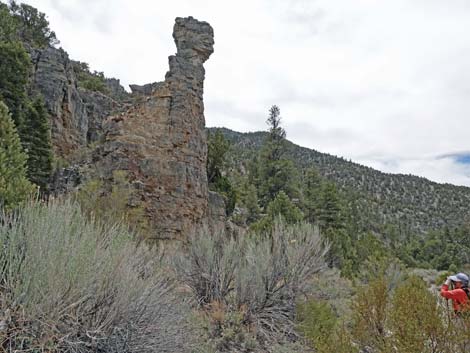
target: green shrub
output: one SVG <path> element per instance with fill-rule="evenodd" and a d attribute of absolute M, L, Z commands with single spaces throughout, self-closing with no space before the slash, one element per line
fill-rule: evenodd
<path fill-rule="evenodd" d="M 287 343 L 278 344 L 271 347 L 270 348 L 270 353 L 309 353 L 314 351 L 308 347 L 305 346 L 298 342 L 285 342 Z"/>
<path fill-rule="evenodd" d="M 105 94 L 109 93 L 109 90 L 106 84 L 106 79 L 103 72 L 94 71 L 93 74 L 90 70 L 88 63 L 76 61 L 73 61 L 73 68 L 77 78 L 79 86 L 88 90 L 98 92 Z"/>
<path fill-rule="evenodd" d="M 390 329 L 392 333 L 391 338 L 393 345 L 400 352 L 404 353 L 427 352 L 439 351 L 438 347 L 440 344 L 441 338 L 445 337 L 445 332 L 444 323 L 435 297 L 428 289 L 424 281 L 416 276 L 412 276 L 397 288 L 393 296 L 390 311 Z"/>
<path fill-rule="evenodd" d="M 244 317 L 244 312 L 230 309 L 222 303 L 216 301 L 206 306 L 196 314 L 199 326 L 204 330 L 199 343 L 200 347 L 199 353 L 217 352 L 248 352 L 257 351 L 259 347 L 256 337 L 256 331 L 243 323 Z"/>
<path fill-rule="evenodd" d="M 0 223 L 0 257 L 1 281 L 0 312 L 5 314 L 0 332 L 2 348 L 9 352 L 149 352 L 159 351 L 184 352 L 190 340 L 189 330 L 185 327 L 184 303 L 176 300 L 173 283 L 157 260 L 159 256 L 142 246 L 136 247 L 132 237 L 127 231 L 117 226 L 100 226 L 83 216 L 78 206 L 69 202 L 55 202 L 47 204 L 35 204 L 19 209 L 16 215 L 2 216 Z"/>
<path fill-rule="evenodd" d="M 318 350 L 327 350 L 331 345 L 331 341 L 334 334 L 337 318 L 331 307 L 327 302 L 311 299 L 297 304 L 297 319 L 299 322 L 298 329 L 309 342 L 314 347 Z"/>
<path fill-rule="evenodd" d="M 149 230 L 149 225 L 145 214 L 145 210 L 139 205 L 129 206 L 132 202 L 133 190 L 127 178 L 127 174 L 125 171 L 117 170 L 113 172 L 113 181 L 106 185 L 101 179 L 93 179 L 85 182 L 75 194 L 74 197 L 77 200 L 85 214 L 104 223 L 123 223 L 129 226 L 133 230 L 137 231 L 140 235 L 145 236 Z"/>
<path fill-rule="evenodd" d="M 270 201 L 266 208 L 267 214 L 257 222 L 251 225 L 250 229 L 257 233 L 270 233 L 275 223 L 277 218 L 282 218 L 283 222 L 287 224 L 294 224 L 298 223 L 302 221 L 304 217 L 301 210 L 291 201 L 284 191 L 280 191 L 275 197 L 274 200 Z"/>
<path fill-rule="evenodd" d="M 387 310 L 389 299 L 388 284 L 384 276 L 381 276 L 372 281 L 366 286 L 360 289 L 352 306 L 353 316 L 353 323 L 352 332 L 354 339 L 358 342 L 361 347 L 371 347 L 381 352 L 386 352 L 388 348 L 388 341 L 386 337 L 387 332 L 386 325 L 388 311 Z"/>
<path fill-rule="evenodd" d="M 462 353 L 470 351 L 470 315 L 466 314 L 455 316 L 449 302 L 447 306 L 444 299 L 433 294 L 423 280 L 417 276 L 413 275 L 397 285 L 391 296 L 390 288 L 395 286 L 384 276 L 376 279 L 360 290 L 354 302 L 353 309 L 353 326 L 348 339 L 353 347 L 358 347 L 365 351 L 385 353 Z M 341 351 L 335 347 L 334 351 Z"/>

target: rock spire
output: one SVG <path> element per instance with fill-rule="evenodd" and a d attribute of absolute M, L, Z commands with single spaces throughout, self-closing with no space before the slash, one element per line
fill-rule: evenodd
<path fill-rule="evenodd" d="M 202 223 L 208 208 L 208 190 L 206 170 L 207 149 L 203 97 L 203 86 L 205 74 L 203 64 L 213 52 L 214 39 L 212 27 L 208 23 L 199 21 L 191 17 L 176 18 L 173 34 L 177 49 L 177 54 L 169 57 L 169 69 L 163 82 L 152 84 L 151 95 L 142 97 L 142 101 L 126 112 L 109 118 L 105 125 L 105 142 L 95 153 L 96 170 L 100 171 L 100 177 L 111 180 L 115 170 L 124 171 L 133 187 L 133 206 L 143 207 L 152 227 L 150 234 L 154 238 L 177 239 L 183 237 L 197 225 Z"/>

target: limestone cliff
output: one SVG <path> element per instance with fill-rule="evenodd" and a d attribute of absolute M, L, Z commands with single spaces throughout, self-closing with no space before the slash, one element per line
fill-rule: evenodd
<path fill-rule="evenodd" d="M 208 23 L 189 18 L 176 18 L 173 34 L 178 53 L 169 57 L 169 69 L 163 82 L 153 84 L 147 97 L 142 97 L 142 102 L 125 112 L 109 118 L 104 125 L 104 142 L 94 153 L 94 165 L 101 178 L 112 181 L 114 171 L 119 170 L 125 171 L 134 191 L 134 203 L 144 208 L 147 216 L 153 227 L 152 237 L 156 239 L 178 239 L 192 230 L 196 225 L 201 224 L 208 211 L 208 200 L 209 196 L 206 171 L 207 150 L 203 98 L 203 86 L 205 74 L 203 64 L 213 52 L 213 29 Z"/>

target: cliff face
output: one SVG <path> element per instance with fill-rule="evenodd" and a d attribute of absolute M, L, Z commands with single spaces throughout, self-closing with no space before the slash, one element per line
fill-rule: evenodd
<path fill-rule="evenodd" d="M 203 97 L 203 85 L 205 73 L 203 64 L 213 52 L 213 28 L 208 24 L 189 17 L 176 19 L 173 35 L 177 48 L 177 54 L 169 57 L 169 68 L 164 81 L 153 85 L 149 96 L 142 98 L 143 101 L 127 111 L 109 118 L 104 125 L 104 143 L 95 151 L 94 158 L 95 168 L 103 179 L 112 180 L 114 171 L 119 170 L 125 171 L 134 191 L 135 203 L 144 208 L 154 231 L 151 237 L 163 239 L 178 239 L 193 230 L 196 225 L 202 223 L 208 211 L 208 190 L 206 170 L 207 149 Z"/>
<path fill-rule="evenodd" d="M 98 139 L 102 132 L 102 123 L 104 119 L 122 108 L 122 101 L 128 95 L 120 85 L 118 80 L 112 79 L 107 80 L 106 83 L 110 93 L 106 95 L 99 92 L 94 92 L 79 88 L 72 62 L 64 50 L 51 47 L 41 49 L 29 49 L 34 68 L 31 85 L 32 91 L 40 92 L 44 98 L 46 106 L 51 117 L 52 137 L 55 155 L 62 158 L 69 159 L 75 151 Z"/>
<path fill-rule="evenodd" d="M 85 105 L 80 98 L 77 87 L 76 80 L 71 67 L 71 63 L 66 52 L 52 47 L 36 50 L 31 55 L 34 67 L 32 88 L 42 93 L 47 108 L 51 116 L 52 138 L 55 154 L 62 157 L 69 154 L 78 147 L 86 145 L 86 135 L 88 127 L 88 118 Z"/>

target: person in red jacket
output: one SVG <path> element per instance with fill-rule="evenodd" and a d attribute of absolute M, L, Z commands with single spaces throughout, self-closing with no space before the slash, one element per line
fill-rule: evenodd
<path fill-rule="evenodd" d="M 453 307 L 455 313 L 459 313 L 465 310 L 470 310 L 470 299 L 468 294 L 469 288 L 468 290 L 469 277 L 463 273 L 459 273 L 448 277 L 445 283 L 442 285 L 440 293 L 444 298 L 453 300 Z M 449 290 L 450 285 L 452 289 Z"/>

